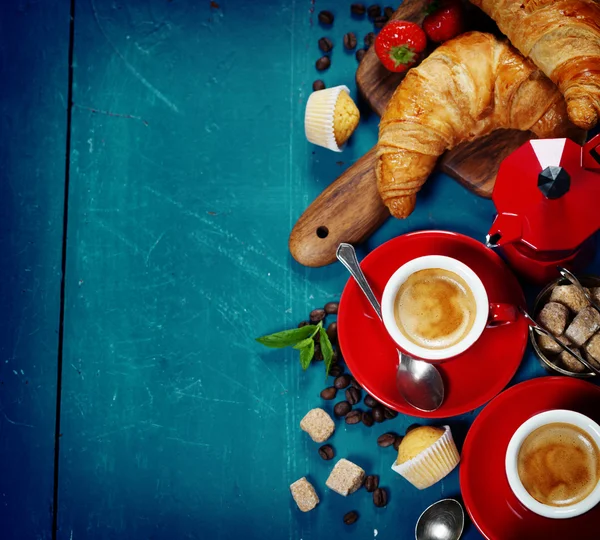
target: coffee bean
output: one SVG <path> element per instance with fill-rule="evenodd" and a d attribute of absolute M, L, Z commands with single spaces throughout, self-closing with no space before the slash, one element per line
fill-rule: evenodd
<path fill-rule="evenodd" d="M 314 354 L 313 359 L 316 361 L 323 361 L 324 357 L 319 343 L 316 343 L 314 347 Z"/>
<path fill-rule="evenodd" d="M 378 405 L 372 408 L 372 414 L 375 421 L 375 422 L 380 423 L 384 421 L 385 420 L 383 408 L 381 405 Z"/>
<path fill-rule="evenodd" d="M 361 391 L 353 387 L 351 387 L 347 389 L 345 393 L 346 399 L 351 405 L 355 405 L 359 402 L 361 398 Z"/>
<path fill-rule="evenodd" d="M 354 50 L 357 44 L 357 39 L 355 34 L 351 32 L 344 34 L 343 43 L 344 41 L 344 47 L 348 50 Z"/>
<path fill-rule="evenodd" d="M 393 446 L 396 451 L 398 450 L 403 438 L 403 437 L 399 435 L 395 438 Z"/>
<path fill-rule="evenodd" d="M 325 400 L 331 400 L 335 399 L 337 393 L 337 389 L 334 387 L 330 387 L 323 389 L 320 394 L 320 397 Z"/>
<path fill-rule="evenodd" d="M 326 314 L 336 314 L 338 313 L 339 303 L 337 302 L 328 302 L 324 307 Z"/>
<path fill-rule="evenodd" d="M 334 351 L 332 357 L 332 363 L 337 363 L 341 361 L 341 356 L 338 351 Z"/>
<path fill-rule="evenodd" d="M 415 429 L 421 426 L 419 425 L 421 424 L 415 423 L 408 426 L 405 431 L 406 434 Z"/>
<path fill-rule="evenodd" d="M 332 344 L 336 344 L 337 342 L 337 322 L 333 322 L 328 325 L 326 332 L 329 339 Z"/>
<path fill-rule="evenodd" d="M 331 445 L 327 444 L 322 446 L 321 446 L 318 451 L 320 456 L 323 460 L 330 460 L 334 457 L 335 453 Z"/>
<path fill-rule="evenodd" d="M 315 65 L 317 70 L 321 71 L 325 70 L 329 68 L 331 64 L 330 58 L 326 56 L 322 56 L 322 57 L 318 59 Z M 312 321 L 310 322 L 314 322 L 316 321 Z"/>
<path fill-rule="evenodd" d="M 328 25 L 332 25 L 334 21 L 334 15 L 329 11 L 324 10 L 324 11 L 319 12 L 318 17 L 318 19 L 321 24 Z"/>
<path fill-rule="evenodd" d="M 338 389 L 344 389 L 348 387 L 350 385 L 351 381 L 351 376 L 348 374 L 344 374 L 337 377 L 334 381 L 334 386 Z"/>
<path fill-rule="evenodd" d="M 319 49 L 325 53 L 327 53 L 331 51 L 333 47 L 333 43 L 332 42 L 329 38 L 325 37 L 321 37 L 318 41 L 318 43 Z"/>
<path fill-rule="evenodd" d="M 384 407 L 384 414 L 385 418 L 389 420 L 397 417 L 398 416 L 398 412 L 393 410 L 386 407 Z"/>
<path fill-rule="evenodd" d="M 366 53 L 366 50 L 361 48 L 356 51 L 355 56 L 358 62 L 360 63 L 363 59 Z"/>
<path fill-rule="evenodd" d="M 347 415 L 351 410 L 351 405 L 346 401 L 342 401 L 337 403 L 334 407 L 333 412 L 334 410 L 334 415 L 338 417 L 343 417 Z"/>
<path fill-rule="evenodd" d="M 352 377 L 351 383 L 352 387 L 353 387 L 359 390 L 362 390 L 362 386 L 353 378 Z"/>
<path fill-rule="evenodd" d="M 377 489 L 379 485 L 379 477 L 376 475 L 368 475 L 365 480 L 365 483 L 364 483 L 366 491 L 371 493 Z"/>
<path fill-rule="evenodd" d="M 340 364 L 335 364 L 331 366 L 329 373 L 329 375 L 334 377 L 338 377 L 343 374 L 343 368 Z"/>
<path fill-rule="evenodd" d="M 377 442 L 378 446 L 385 448 L 393 445 L 396 438 L 396 434 L 394 433 L 389 432 L 384 434 L 383 434 L 378 437 Z"/>
<path fill-rule="evenodd" d="M 389 19 L 391 18 L 395 11 L 391 6 L 388 6 L 384 8 L 384 15 Z"/>
<path fill-rule="evenodd" d="M 352 4 L 350 9 L 352 14 L 355 15 L 361 16 L 365 14 L 366 10 L 366 8 L 364 4 L 359 3 L 355 3 L 353 4 Z"/>
<path fill-rule="evenodd" d="M 362 411 L 358 410 L 353 410 L 346 414 L 345 419 L 346 423 L 351 425 L 356 424 L 360 422 L 362 417 Z"/>
<path fill-rule="evenodd" d="M 380 29 L 384 27 L 387 23 L 388 22 L 388 18 L 384 16 L 379 16 L 381 17 L 376 17 L 374 20 L 374 25 L 375 27 Z"/>
<path fill-rule="evenodd" d="M 379 402 L 369 394 L 367 394 L 364 399 L 364 404 L 369 407 L 372 408 L 380 404 L 379 403 Z"/>
<path fill-rule="evenodd" d="M 298 324 L 298 328 L 301 328 L 310 324 L 309 321 L 303 321 Z M 314 84 L 313 87 L 314 89 Z"/>
<path fill-rule="evenodd" d="M 322 90 L 326 88 L 325 83 L 321 80 L 315 80 L 312 85 L 313 91 L 317 91 Z"/>
<path fill-rule="evenodd" d="M 369 32 L 364 38 L 364 44 L 366 48 L 370 47 L 374 42 L 376 37 L 374 33 L 373 32 Z"/>
<path fill-rule="evenodd" d="M 377 17 L 381 16 L 381 6 L 375 4 L 370 6 L 367 9 L 367 11 L 369 18 L 374 19 Z"/>
<path fill-rule="evenodd" d="M 373 502 L 375 506 L 381 508 L 387 506 L 387 493 L 385 489 L 377 487 L 373 493 Z"/>
<path fill-rule="evenodd" d="M 362 420 L 363 424 L 367 427 L 372 427 L 374 423 L 374 421 L 372 415 L 369 411 L 364 411 L 362 414 Z"/>
<path fill-rule="evenodd" d="M 343 520 L 346 525 L 350 525 L 354 524 L 358 520 L 359 516 L 357 512 L 355 511 L 350 511 L 344 515 Z"/>
<path fill-rule="evenodd" d="M 320 309 L 315 309 L 311 312 L 309 317 L 312 324 L 313 323 L 317 323 L 324 319 L 326 314 L 325 313 L 324 309 L 318 308 Z M 321 60 L 324 58 L 329 58 L 327 57 L 323 57 L 319 60 Z"/>

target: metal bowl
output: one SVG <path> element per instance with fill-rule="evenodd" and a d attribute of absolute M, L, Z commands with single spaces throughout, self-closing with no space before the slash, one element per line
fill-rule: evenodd
<path fill-rule="evenodd" d="M 552 356 L 548 356 L 539 348 L 536 337 L 537 333 L 530 326 L 529 331 L 529 337 L 535 352 L 544 368 L 550 372 L 572 377 L 577 378 L 589 378 L 594 377 L 597 375 L 590 371 L 575 373 L 558 366 L 555 364 Z M 537 320 L 539 312 L 548 301 L 554 287 L 558 285 L 568 285 L 571 283 L 566 279 L 561 277 L 550 283 L 540 292 L 535 301 L 533 312 L 533 317 Z M 584 287 L 596 287 L 600 286 L 600 276 L 577 276 Z"/>

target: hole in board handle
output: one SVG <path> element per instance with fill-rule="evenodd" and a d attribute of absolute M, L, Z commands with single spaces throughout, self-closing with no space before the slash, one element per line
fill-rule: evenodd
<path fill-rule="evenodd" d="M 323 239 L 327 237 L 329 233 L 328 228 L 324 226 L 321 226 L 317 228 L 316 233 L 319 238 Z"/>

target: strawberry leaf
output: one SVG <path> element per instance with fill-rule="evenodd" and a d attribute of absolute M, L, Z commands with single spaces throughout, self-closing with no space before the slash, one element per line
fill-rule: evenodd
<path fill-rule="evenodd" d="M 396 68 L 401 65 L 408 65 L 414 62 L 416 55 L 413 49 L 405 45 L 399 46 L 391 47 L 389 53 L 390 57 L 394 63 Z"/>

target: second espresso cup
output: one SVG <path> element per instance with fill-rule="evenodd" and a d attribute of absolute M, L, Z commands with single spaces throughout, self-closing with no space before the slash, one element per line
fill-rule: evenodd
<path fill-rule="evenodd" d="M 443 361 L 454 357 L 464 352 L 474 344 L 488 326 L 496 326 L 515 321 L 518 314 L 516 306 L 505 304 L 491 304 L 482 281 L 472 269 L 462 262 L 450 257 L 438 255 L 432 255 L 416 258 L 402 265 L 390 278 L 384 289 L 381 306 L 383 322 L 389 334 L 403 351 L 413 357 L 434 362 Z M 400 328 L 397 318 L 398 303 L 397 298 L 400 291 L 409 278 L 424 270 L 429 270 L 435 276 L 435 270 L 452 280 L 452 276 L 458 276 L 455 287 L 466 295 L 461 309 L 468 311 L 462 315 L 469 317 L 468 324 L 463 333 L 457 341 L 444 346 L 429 347 L 420 345 L 407 337 Z M 452 308 L 443 286 L 439 292 L 433 286 L 420 288 L 432 297 L 420 299 L 424 308 L 422 313 L 410 314 L 412 318 L 421 317 L 420 323 L 436 328 L 443 328 L 445 315 L 444 310 L 446 306 Z M 449 313 L 447 318 L 451 319 L 457 313 Z"/>

